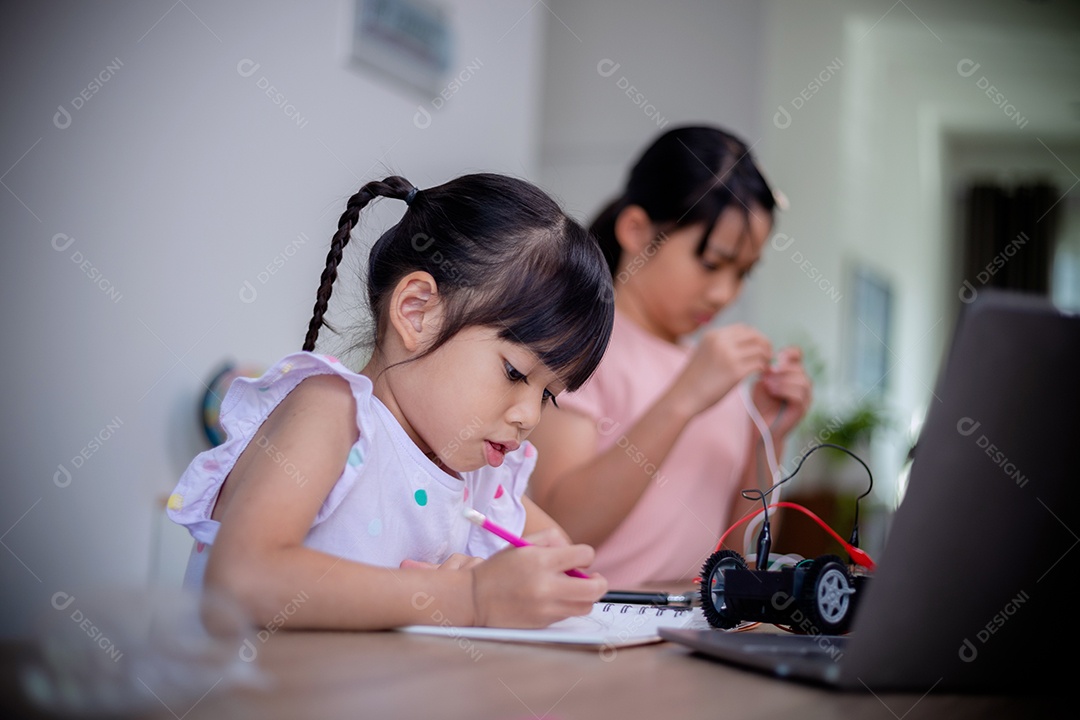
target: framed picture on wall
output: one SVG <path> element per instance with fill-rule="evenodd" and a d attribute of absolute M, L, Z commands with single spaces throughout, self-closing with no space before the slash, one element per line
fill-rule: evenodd
<path fill-rule="evenodd" d="M 453 49 L 453 36 L 447 11 L 442 5 L 426 0 L 354 0 L 354 5 L 350 60 L 357 66 L 372 69 L 428 99 L 439 94 L 451 65 Z"/>
<path fill-rule="evenodd" d="M 891 351 L 891 331 L 893 306 L 892 289 L 887 278 L 863 264 L 856 264 L 853 270 L 851 301 L 848 362 L 852 390 L 861 398 L 882 398 L 888 389 Z"/>

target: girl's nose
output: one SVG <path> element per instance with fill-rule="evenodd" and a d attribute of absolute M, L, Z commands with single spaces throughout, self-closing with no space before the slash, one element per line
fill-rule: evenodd
<path fill-rule="evenodd" d="M 734 300 L 739 290 L 740 282 L 738 275 L 732 268 L 726 268 L 712 279 L 706 290 L 706 299 L 713 306 L 719 309 L 724 307 Z"/>
<path fill-rule="evenodd" d="M 542 405 L 542 397 L 537 397 L 532 387 L 524 386 L 523 391 L 517 395 L 513 403 L 508 410 L 506 418 L 509 423 L 516 426 L 524 433 L 530 432 L 540 420 Z"/>

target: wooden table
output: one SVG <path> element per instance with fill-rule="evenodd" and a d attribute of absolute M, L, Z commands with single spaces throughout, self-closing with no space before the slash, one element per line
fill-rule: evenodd
<path fill-rule="evenodd" d="M 257 645 L 256 665 L 272 680 L 273 686 L 262 691 L 217 685 L 202 698 L 169 708 L 157 705 L 138 717 L 192 720 L 203 718 L 256 718 L 260 720 L 315 718 L 445 718 L 554 719 L 700 718 L 743 717 L 803 720 L 818 718 L 917 720 L 928 718 L 986 718 L 1050 716 L 1048 707 L 1025 698 L 942 694 L 847 694 L 779 680 L 705 659 L 669 642 L 626 648 L 617 651 L 476 641 L 399 633 L 295 632 L 281 630 Z M 16 714 L 3 710 L 3 717 L 45 717 L 15 697 L 14 672 L 30 650 L 22 645 L 0 645 L 1 693 L 5 708 L 16 702 Z"/>

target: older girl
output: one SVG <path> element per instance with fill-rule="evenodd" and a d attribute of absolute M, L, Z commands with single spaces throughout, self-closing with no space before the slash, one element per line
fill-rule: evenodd
<path fill-rule="evenodd" d="M 615 282 L 615 324 L 609 349 L 594 377 L 580 390 L 560 400 L 562 410 L 547 417 L 533 438 L 541 454 L 529 493 L 576 541 L 597 546 L 596 567 L 615 585 L 625 587 L 654 582 L 685 581 L 696 576 L 721 533 L 749 506 L 737 498 L 740 490 L 758 486 L 759 439 L 748 415 L 751 408 L 734 389 L 745 380 L 753 380 L 752 402 L 768 422 L 778 447 L 806 412 L 812 391 L 797 348 L 774 349 L 759 330 L 744 324 L 711 327 L 712 319 L 735 299 L 759 259 L 773 224 L 774 196 L 743 142 L 717 127 L 683 127 L 667 131 L 648 148 L 634 166 L 624 191 L 595 220 L 591 229 L 600 242 Z"/>

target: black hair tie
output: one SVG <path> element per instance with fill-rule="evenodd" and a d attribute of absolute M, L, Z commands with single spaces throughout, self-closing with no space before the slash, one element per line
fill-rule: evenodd
<path fill-rule="evenodd" d="M 407 205 L 411 205 L 414 199 L 418 192 L 418 188 L 414 186 L 410 190 L 404 199 Z"/>

